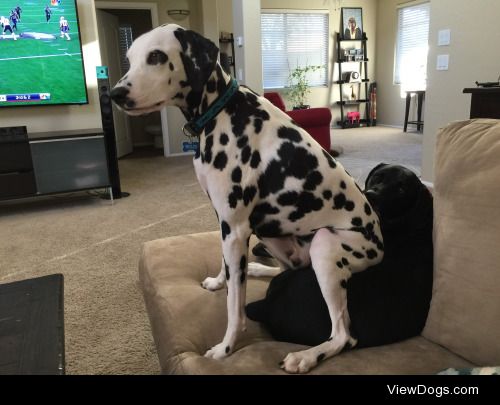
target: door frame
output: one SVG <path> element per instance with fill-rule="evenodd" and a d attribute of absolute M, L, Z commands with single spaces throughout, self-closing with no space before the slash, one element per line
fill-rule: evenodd
<path fill-rule="evenodd" d="M 159 26 L 159 16 L 157 3 L 145 2 L 125 2 L 103 1 L 95 1 L 95 9 L 121 9 L 144 10 L 150 10 L 152 26 L 154 28 Z M 165 106 L 160 110 L 161 118 L 161 124 L 164 149 L 164 156 L 166 157 L 170 156 L 170 148 L 168 127 L 167 110 Z"/>

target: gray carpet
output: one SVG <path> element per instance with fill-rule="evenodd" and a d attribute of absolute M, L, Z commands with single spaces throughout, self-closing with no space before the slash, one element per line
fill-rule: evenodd
<path fill-rule="evenodd" d="M 0 203 L 0 283 L 57 273 L 65 274 L 65 312 L 66 370 L 68 374 L 156 374 L 160 371 L 143 299 L 137 284 L 137 268 L 142 242 L 164 237 L 219 229 L 216 219 L 208 200 L 201 191 L 195 177 L 190 156 L 167 159 L 154 154 L 137 153 L 120 161 L 122 190 L 130 192 L 131 196 L 114 203 L 81 193 Z M 338 159 L 361 184 L 371 168 L 380 162 L 404 164 L 420 174 L 421 134 L 404 134 L 399 129 L 377 127 L 364 129 L 332 130 L 333 147 L 342 147 L 345 151 Z"/>

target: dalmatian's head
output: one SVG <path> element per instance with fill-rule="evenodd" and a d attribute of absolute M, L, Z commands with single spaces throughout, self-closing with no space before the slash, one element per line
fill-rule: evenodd
<path fill-rule="evenodd" d="M 127 57 L 130 64 L 129 70 L 117 83 L 111 92 L 111 97 L 116 104 L 129 115 L 140 115 L 160 110 L 164 106 L 178 106 L 182 108 L 192 108 L 193 99 L 200 99 L 189 95 L 193 93 L 200 94 L 217 65 L 218 49 L 214 43 L 193 31 L 185 29 L 177 25 L 167 24 L 156 28 L 149 32 L 137 38 L 133 43 L 127 53 Z"/>

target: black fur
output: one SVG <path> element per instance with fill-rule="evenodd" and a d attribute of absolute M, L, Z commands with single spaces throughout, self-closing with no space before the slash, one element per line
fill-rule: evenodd
<path fill-rule="evenodd" d="M 418 335 L 425 325 L 432 292 L 433 250 L 432 238 L 433 218 L 432 196 L 416 175 L 404 167 L 381 164 L 372 171 L 366 180 L 365 193 L 373 207 L 379 214 L 385 246 L 385 255 L 382 262 L 354 275 L 347 282 L 342 280 L 341 285 L 347 289 L 348 310 L 351 322 L 350 331 L 352 337 L 359 339 L 356 348 L 389 344 Z M 246 311 L 249 318 L 263 323 L 275 339 L 314 346 L 327 340 L 331 332 L 331 320 L 312 267 L 298 270 L 288 270 L 278 275 L 271 281 L 265 299 L 247 305 Z M 342 245 L 347 254 L 362 254 L 346 244 Z M 350 265 L 346 257 L 336 265 L 340 268 Z M 365 252 L 368 257 L 374 256 L 377 252 L 371 249 Z M 360 223 L 356 218 L 352 222 Z"/>

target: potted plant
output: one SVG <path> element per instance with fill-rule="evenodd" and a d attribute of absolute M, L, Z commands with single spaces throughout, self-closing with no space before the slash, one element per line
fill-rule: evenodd
<path fill-rule="evenodd" d="M 297 67 L 291 71 L 288 77 L 288 85 L 286 88 L 286 93 L 287 97 L 291 102 L 294 110 L 299 109 L 310 108 L 306 105 L 307 97 L 310 93 L 308 73 L 321 69 L 324 66 L 316 65 L 307 65 L 303 67 Z"/>

